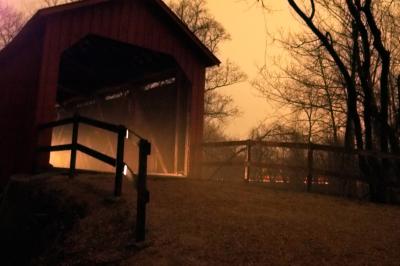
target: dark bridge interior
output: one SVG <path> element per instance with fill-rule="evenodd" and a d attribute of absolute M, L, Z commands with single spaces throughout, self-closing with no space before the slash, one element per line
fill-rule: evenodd
<path fill-rule="evenodd" d="M 139 47 L 109 39 L 93 35 L 89 35 L 72 46 L 63 53 L 60 66 L 59 87 L 57 98 L 58 103 L 63 103 L 80 99 L 87 99 L 89 97 L 110 93 L 109 89 L 127 83 L 139 83 L 155 81 L 161 78 L 171 76 L 177 69 L 175 60 L 170 56 L 152 51 Z"/>
<path fill-rule="evenodd" d="M 125 125 L 149 140 L 152 144 L 152 154 L 149 158 L 149 171 L 154 173 L 171 174 L 186 174 L 186 149 L 187 141 L 186 137 L 187 111 L 187 95 L 188 85 L 177 64 L 171 56 L 113 40 L 93 35 L 89 35 L 67 49 L 61 57 L 57 95 L 57 113 L 59 119 L 71 116 L 75 113 L 112 123 Z M 82 126 L 78 142 L 114 157 L 115 155 L 116 138 L 101 130 Z M 78 154 L 77 168 L 105 171 L 112 171 L 110 167 L 87 157 L 82 154 Z M 128 139 L 125 154 L 126 162 L 135 170 L 137 166 L 137 156 L 136 139 Z M 52 145 L 65 144 L 71 135 L 71 128 L 61 127 L 53 130 Z M 51 162 L 54 166 L 67 167 L 69 160 L 69 152 L 57 152 L 51 154 Z"/>

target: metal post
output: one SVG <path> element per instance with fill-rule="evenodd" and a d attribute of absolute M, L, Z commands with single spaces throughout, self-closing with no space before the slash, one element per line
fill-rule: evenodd
<path fill-rule="evenodd" d="M 311 143 L 309 144 L 308 155 L 308 167 L 307 184 L 307 192 L 309 192 L 311 191 L 313 176 L 313 160 L 314 162 L 313 153 L 313 148 Z"/>
<path fill-rule="evenodd" d="M 124 166 L 124 149 L 125 139 L 126 129 L 124 126 L 120 126 L 118 132 L 117 148 L 116 161 L 116 172 L 115 179 L 114 196 L 116 197 L 120 197 L 122 193 L 122 185 Z"/>
<path fill-rule="evenodd" d="M 146 212 L 146 205 L 149 201 L 149 193 L 147 189 L 146 183 L 147 175 L 147 157 L 151 152 L 151 144 L 147 140 L 141 139 L 139 142 L 139 167 L 138 171 L 137 192 L 137 208 L 136 227 L 135 236 L 136 242 L 143 242 L 145 239 L 145 234 Z"/>
<path fill-rule="evenodd" d="M 72 140 L 72 144 L 70 156 L 70 170 L 69 174 L 70 178 L 74 177 L 75 176 L 76 164 L 77 146 L 78 142 L 79 122 L 79 117 L 78 115 L 74 115 L 73 120 Z"/>
<path fill-rule="evenodd" d="M 250 167 L 251 161 L 251 140 L 248 140 L 246 144 L 247 149 L 246 150 L 245 174 L 245 181 L 248 182 L 250 181 L 251 171 Z"/>

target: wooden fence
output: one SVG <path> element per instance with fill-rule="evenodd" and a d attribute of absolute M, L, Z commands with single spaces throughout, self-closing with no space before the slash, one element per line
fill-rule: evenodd
<path fill-rule="evenodd" d="M 150 195 L 146 185 L 147 179 L 147 159 L 151 152 L 151 144 L 145 139 L 138 135 L 133 131 L 122 125 L 117 125 L 85 117 L 78 115 L 74 115 L 73 117 L 44 124 L 39 126 L 39 132 L 61 126 L 70 125 L 73 127 L 71 139 L 71 144 L 51 146 L 44 146 L 36 148 L 38 152 L 70 151 L 70 163 L 69 174 L 71 178 L 75 176 L 76 172 L 76 165 L 77 151 L 84 153 L 98 160 L 115 167 L 114 197 L 120 197 L 122 193 L 122 185 L 124 169 L 130 170 L 128 166 L 124 161 L 124 153 L 125 139 L 129 137 L 129 133 L 139 139 L 137 144 L 139 148 L 139 152 L 137 180 L 137 200 L 136 219 L 135 238 L 137 243 L 145 241 L 146 206 L 150 199 Z M 116 159 L 100 152 L 78 143 L 79 127 L 80 124 L 84 124 L 110 132 L 117 134 Z"/>
<path fill-rule="evenodd" d="M 251 174 L 252 170 L 257 168 L 281 170 L 306 173 L 306 178 L 307 190 L 310 191 L 314 177 L 321 176 L 357 180 L 362 180 L 358 167 L 354 167 L 354 171 L 351 173 L 343 171 L 343 169 L 331 169 L 319 168 L 314 155 L 318 152 L 335 154 L 337 159 L 340 155 L 343 160 L 342 164 L 348 164 L 357 160 L 359 156 L 371 157 L 394 160 L 400 163 L 400 156 L 396 155 L 383 153 L 375 151 L 367 151 L 349 150 L 339 146 L 324 145 L 311 143 L 280 142 L 270 141 L 245 140 L 242 141 L 208 142 L 203 144 L 203 150 L 230 148 L 238 149 L 229 158 L 222 160 L 209 160 L 206 155 L 202 165 L 204 167 L 213 167 L 217 169 L 211 174 L 214 175 L 224 167 L 235 166 L 243 166 L 244 170 L 244 180 L 248 182 L 251 181 Z M 281 148 L 288 149 L 292 151 L 297 150 L 301 150 L 307 153 L 305 161 L 303 165 L 291 165 L 280 162 L 270 161 L 266 158 L 260 162 L 253 159 L 253 151 L 256 147 L 257 149 L 276 148 Z M 244 160 L 239 161 L 236 159 L 241 156 Z"/>

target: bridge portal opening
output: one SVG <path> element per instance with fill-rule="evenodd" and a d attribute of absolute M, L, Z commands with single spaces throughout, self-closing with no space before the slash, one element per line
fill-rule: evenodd
<path fill-rule="evenodd" d="M 188 144 L 189 102 L 190 84 L 172 56 L 95 35 L 88 35 L 64 51 L 60 60 L 56 110 L 58 119 L 70 117 L 76 114 L 115 124 L 123 125 L 150 141 L 152 145 L 152 153 L 149 159 L 149 172 L 157 174 L 174 174 L 187 175 Z M 79 129 L 78 142 L 84 145 L 115 158 L 117 138 L 115 135 L 93 127 L 81 125 Z M 110 172 L 114 169 L 109 166 L 78 152 L 76 168 Z M 125 161 L 135 172 L 137 168 L 137 139 L 131 133 L 125 144 Z M 52 133 L 52 145 L 68 144 L 71 140 L 72 126 L 62 126 L 54 129 Z M 68 168 L 70 152 L 52 152 L 50 158 L 50 163 L 55 167 Z"/>

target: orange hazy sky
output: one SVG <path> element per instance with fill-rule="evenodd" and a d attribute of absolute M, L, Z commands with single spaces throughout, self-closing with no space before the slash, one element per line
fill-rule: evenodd
<path fill-rule="evenodd" d="M 232 96 L 236 104 L 242 112 L 241 116 L 231 120 L 226 126 L 226 133 L 235 138 L 244 138 L 248 137 L 249 131 L 262 122 L 267 123 L 275 119 L 279 111 L 264 99 L 260 97 L 259 93 L 250 86 L 250 80 L 255 78 L 259 67 L 265 64 L 267 66 L 272 65 L 273 58 L 283 52 L 277 43 L 272 41 L 273 37 L 277 37 L 281 31 L 290 31 L 292 27 L 298 29 L 298 24 L 289 11 L 287 1 L 283 0 L 278 1 L 274 0 L 267 0 L 270 10 L 268 13 L 255 3 L 255 0 L 209 0 L 208 5 L 211 12 L 217 20 L 221 22 L 232 36 L 232 40 L 223 45 L 219 56 L 222 60 L 229 58 L 239 65 L 249 76 L 249 81 L 244 83 L 232 86 L 222 90 L 222 92 Z"/>
<path fill-rule="evenodd" d="M 293 29 L 298 29 L 299 25 L 296 19 L 294 19 L 287 4 L 287 0 L 268 0 L 271 12 L 264 12 L 259 6 L 254 4 L 255 0 L 208 0 L 208 7 L 211 13 L 218 21 L 222 23 L 229 33 L 231 34 L 232 40 L 223 44 L 218 55 L 222 62 L 228 58 L 238 64 L 249 77 L 249 81 L 256 76 L 258 67 L 265 63 L 267 66 L 271 65 L 274 57 L 282 53 L 277 43 L 272 42 L 272 36 L 279 35 L 279 31 L 289 31 Z M 246 138 L 250 130 L 261 122 L 268 122 L 274 119 L 279 111 L 264 99 L 258 96 L 258 92 L 252 88 L 249 82 L 239 84 L 222 89 L 221 92 L 225 94 L 231 95 L 241 112 L 240 116 L 227 122 L 225 129 L 227 135 L 233 138 Z M 0 0 L 15 6 L 27 13 L 33 14 L 40 0 Z"/>

